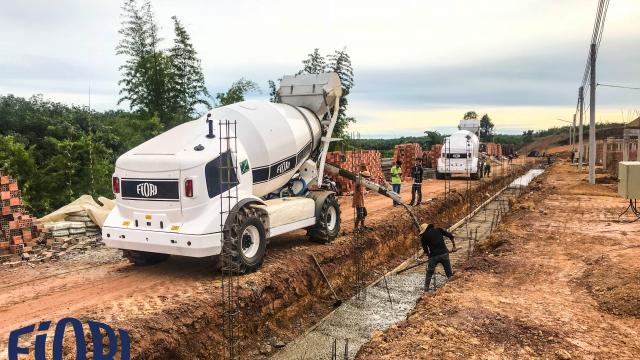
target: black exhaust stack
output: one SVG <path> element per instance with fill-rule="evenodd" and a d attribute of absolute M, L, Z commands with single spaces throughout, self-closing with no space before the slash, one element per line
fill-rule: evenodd
<path fill-rule="evenodd" d="M 207 119 L 206 121 L 208 125 L 208 134 L 205 136 L 210 139 L 216 138 L 213 132 L 213 121 L 214 120 L 210 119 L 211 115 L 211 113 L 208 113 L 207 115 Z"/>

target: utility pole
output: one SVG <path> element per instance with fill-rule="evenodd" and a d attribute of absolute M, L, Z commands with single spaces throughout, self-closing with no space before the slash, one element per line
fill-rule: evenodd
<path fill-rule="evenodd" d="M 590 117 L 589 140 L 589 184 L 595 184 L 596 137 L 595 121 L 596 99 L 596 44 L 592 43 L 590 53 Z"/>
<path fill-rule="evenodd" d="M 575 144 L 576 126 L 576 115 L 574 112 L 573 116 L 572 129 L 572 136 L 571 141 L 572 147 L 572 151 L 575 152 L 576 144 Z"/>
<path fill-rule="evenodd" d="M 570 122 L 569 129 L 569 135 L 570 137 L 569 144 L 573 149 L 573 122 Z"/>
<path fill-rule="evenodd" d="M 584 105 L 583 107 L 584 101 L 584 88 L 582 85 L 579 89 L 579 114 L 580 112 L 579 121 L 579 132 L 578 137 L 579 141 L 578 148 L 578 169 L 581 173 L 582 167 L 584 154 L 583 137 L 583 123 Z"/>

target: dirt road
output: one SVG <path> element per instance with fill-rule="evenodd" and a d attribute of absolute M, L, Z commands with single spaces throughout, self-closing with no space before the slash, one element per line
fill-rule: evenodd
<path fill-rule="evenodd" d="M 85 255 L 31 267 L 3 268 L 3 280 L 0 286 L 0 358 L 5 352 L 9 331 L 47 319 L 55 321 L 68 316 L 101 321 L 130 330 L 132 338 L 132 350 L 137 358 L 188 358 L 195 353 L 202 357 L 214 357 L 218 349 L 210 344 L 220 339 L 218 324 L 208 324 L 217 318 L 220 284 L 212 259 L 200 259 L 173 257 L 165 263 L 148 267 L 135 267 L 120 258 L 120 251 L 112 249 L 89 250 Z M 344 218 L 342 236 L 329 245 L 319 245 L 305 240 L 303 232 L 291 233 L 271 240 L 264 265 L 258 272 L 241 277 L 243 306 L 261 319 L 275 319 L 292 322 L 285 325 L 269 321 L 253 324 L 247 331 L 267 339 L 282 328 L 288 328 L 293 335 L 304 329 L 331 310 L 330 301 L 318 300 L 326 298 L 326 288 L 310 260 L 310 254 L 317 255 L 338 291 L 350 292 L 350 232 L 353 225 L 353 215 L 350 198 L 346 197 L 340 200 Z M 377 267 L 391 267 L 404 259 L 413 250 L 415 241 L 408 219 L 401 207 L 393 209 L 389 199 L 376 194 L 367 194 L 366 201 L 369 212 L 368 224 L 377 228 L 371 236 L 373 256 L 369 258 L 372 278 L 376 276 Z M 430 180 L 425 183 L 423 192 L 425 200 L 443 193 L 445 187 L 441 181 Z M 435 209 L 430 205 L 420 208 L 419 217 L 427 220 Z M 466 189 L 466 180 L 452 180 L 452 188 Z M 410 184 L 404 184 L 402 191 L 403 198 L 410 199 Z M 209 339 L 209 343 L 199 341 L 191 335 L 194 331 Z M 191 338 L 193 343 L 183 344 L 184 338 Z M 394 234 L 395 242 L 389 242 L 389 234 Z"/>
<path fill-rule="evenodd" d="M 574 167 L 564 163 L 554 166 L 550 173 L 535 181 L 537 190 L 516 204 L 515 210 L 484 245 L 487 252 L 470 260 L 447 285 L 434 294 L 427 294 L 420 301 L 408 320 L 385 332 L 375 334 L 371 342 L 362 348 L 357 358 L 362 359 L 438 358 L 443 359 L 637 359 L 640 354 L 640 250 L 640 223 L 629 224 L 618 222 L 617 216 L 626 206 L 626 202 L 615 194 L 615 184 L 586 185 L 584 174 L 578 174 Z"/>

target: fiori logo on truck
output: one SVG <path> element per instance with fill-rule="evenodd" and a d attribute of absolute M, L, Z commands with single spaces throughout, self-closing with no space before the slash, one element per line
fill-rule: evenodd
<path fill-rule="evenodd" d="M 279 174 L 283 173 L 288 170 L 291 166 L 291 162 L 289 161 L 285 161 L 283 162 L 277 166 L 276 173 Z"/>
<path fill-rule="evenodd" d="M 8 351 L 8 360 L 18 360 L 20 355 L 34 355 L 29 358 L 63 360 L 63 348 L 66 327 L 70 326 L 73 331 L 75 343 L 75 359 L 80 360 L 87 360 L 87 344 L 83 324 L 76 318 L 64 318 L 57 323 L 51 346 L 47 346 L 48 340 L 48 332 L 51 327 L 51 321 L 44 321 L 37 324 L 32 324 L 13 331 L 9 334 Z M 88 321 L 90 340 L 93 346 L 92 355 L 93 360 L 114 360 L 117 354 L 119 359 L 130 360 L 130 340 L 128 332 L 119 328 L 117 333 L 108 325 L 94 321 Z M 34 330 L 36 332 L 35 341 L 31 341 L 33 337 Z M 46 353 L 50 348 L 51 354 Z"/>
<path fill-rule="evenodd" d="M 158 194 L 158 189 L 156 185 L 146 182 L 145 183 L 141 183 L 136 186 L 136 190 L 137 194 L 142 196 L 145 197 L 149 197 L 154 196 Z"/>

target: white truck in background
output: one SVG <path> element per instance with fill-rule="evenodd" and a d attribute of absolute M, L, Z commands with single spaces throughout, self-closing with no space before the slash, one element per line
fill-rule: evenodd
<path fill-rule="evenodd" d="M 195 257 L 219 255 L 222 248 L 222 230 L 230 231 L 242 272 L 251 272 L 263 263 L 268 238 L 299 229 L 305 229 L 313 241 L 330 242 L 338 235 L 340 228 L 340 209 L 334 193 L 327 190 L 322 182 L 326 156 L 336 120 L 342 91 L 339 77 L 334 73 L 313 75 L 285 76 L 281 82 L 278 93 L 282 103 L 272 103 L 265 101 L 246 101 L 213 109 L 199 119 L 179 125 L 123 154 L 117 161 L 113 178 L 113 189 L 117 204 L 104 223 L 102 237 L 107 246 L 124 250 L 124 256 L 139 265 L 156 263 L 167 259 L 171 254 Z M 228 121 L 231 125 L 219 125 Z"/>
<path fill-rule="evenodd" d="M 436 179 L 443 179 L 455 176 L 460 176 L 469 177 L 474 180 L 482 179 L 484 172 L 484 163 L 480 155 L 480 144 L 478 134 L 480 127 L 480 120 L 476 119 L 466 119 L 459 122 L 458 129 L 445 139 L 437 162 Z"/>

